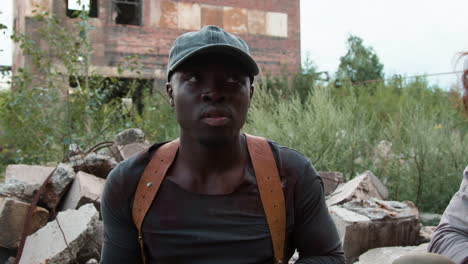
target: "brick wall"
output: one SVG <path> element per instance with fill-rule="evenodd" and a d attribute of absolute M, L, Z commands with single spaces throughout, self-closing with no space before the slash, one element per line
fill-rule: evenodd
<path fill-rule="evenodd" d="M 168 53 L 174 39 L 184 32 L 196 30 L 205 25 L 212 24 L 220 26 L 244 39 L 248 44 L 254 57 L 259 65 L 263 74 L 295 71 L 300 64 L 300 37 L 299 0 L 260 0 L 256 1 L 246 0 L 229 0 L 225 1 L 215 0 L 184 1 L 161 0 L 142 0 L 141 25 L 123 25 L 115 23 L 115 14 L 111 0 L 98 0 L 98 17 L 89 19 L 94 27 L 91 34 L 94 52 L 92 59 L 93 68 L 105 75 L 117 76 L 117 65 L 124 62 L 127 55 L 141 55 L 140 62 L 145 66 L 142 74 L 144 78 L 164 78 Z M 77 20 L 66 16 L 66 0 L 52 0 L 52 11 L 67 25 L 71 27 Z M 22 11 L 20 15 L 28 15 L 28 4 L 21 6 Z M 131 73 L 124 73 L 124 77 L 136 77 Z M 36 0 L 15 0 L 19 2 L 33 2 Z M 21 60 L 19 56 L 15 56 L 14 63 Z"/>

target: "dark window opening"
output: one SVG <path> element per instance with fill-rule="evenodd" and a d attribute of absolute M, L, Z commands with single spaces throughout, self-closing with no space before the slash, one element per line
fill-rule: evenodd
<path fill-rule="evenodd" d="M 134 25 L 142 25 L 141 18 L 141 0 L 113 0 L 113 5 L 115 17 L 115 24 Z"/>
<path fill-rule="evenodd" d="M 67 7 L 66 15 L 71 18 L 75 18 L 79 16 L 82 11 L 82 9 L 76 5 L 77 1 L 78 0 L 65 0 L 66 2 L 66 9 Z M 88 17 L 98 18 L 98 0 L 90 0 L 89 5 Z"/>

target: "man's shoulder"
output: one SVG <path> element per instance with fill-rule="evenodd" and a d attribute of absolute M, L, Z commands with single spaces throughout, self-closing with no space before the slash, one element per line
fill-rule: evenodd
<path fill-rule="evenodd" d="M 299 151 L 293 148 L 286 146 L 284 146 L 272 140 L 267 139 L 272 149 L 278 168 L 281 177 L 291 180 L 303 182 L 307 178 L 315 178 L 320 176 L 315 169 L 310 159 Z"/>
<path fill-rule="evenodd" d="M 293 148 L 286 146 L 280 144 L 270 139 L 267 139 L 272 149 L 274 155 L 278 162 L 283 163 L 280 165 L 291 166 L 297 166 L 301 167 L 303 166 L 307 166 L 312 163 L 311 162 L 309 158 L 299 151 Z"/>

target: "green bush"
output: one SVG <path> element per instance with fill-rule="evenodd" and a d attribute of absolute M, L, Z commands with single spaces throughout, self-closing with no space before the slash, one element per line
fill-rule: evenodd
<path fill-rule="evenodd" d="M 412 200 L 424 211 L 442 212 L 459 186 L 463 169 L 468 163 L 466 152 L 468 148 L 467 119 L 451 103 L 448 93 L 429 86 L 425 79 L 417 79 L 404 84 L 394 80 L 387 84 L 381 83 L 356 86 L 346 83 L 338 88 L 332 85 L 324 86 L 315 86 L 305 99 L 297 94 L 291 97 L 278 99 L 264 88 L 256 91 L 246 127 L 247 132 L 271 138 L 281 144 L 295 148 L 310 158 L 318 170 L 343 172 L 347 180 L 366 170 L 372 170 L 389 188 L 393 200 Z M 268 86 L 268 81 L 261 86 Z M 370 89 L 374 92 L 364 92 Z"/>

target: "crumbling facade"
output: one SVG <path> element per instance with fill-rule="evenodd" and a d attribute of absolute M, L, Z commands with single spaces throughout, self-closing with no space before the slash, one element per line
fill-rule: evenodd
<path fill-rule="evenodd" d="M 167 0 L 80 0 L 85 3 L 90 1 L 89 20 L 93 27 L 91 38 L 93 53 L 91 60 L 93 70 L 106 76 L 116 76 L 127 78 L 164 79 L 169 50 L 175 38 L 184 32 L 197 30 L 206 25 L 217 25 L 243 38 L 250 46 L 252 55 L 258 63 L 262 74 L 290 73 L 296 71 L 300 64 L 300 31 L 299 0 L 268 0 L 256 1 L 240 0 L 236 1 L 202 0 L 195 1 L 187 0 L 178 1 Z M 69 28 L 78 21 L 73 16 L 73 7 L 75 0 L 15 0 L 14 26 L 17 31 L 25 33 L 33 37 L 37 27 L 31 18 L 38 7 L 54 14 Z M 118 65 L 124 62 L 126 57 L 138 54 L 139 61 L 144 66 L 140 77 L 131 72 L 118 73 Z M 14 48 L 13 71 L 28 65 L 28 59 L 22 55 L 18 46 Z"/>

